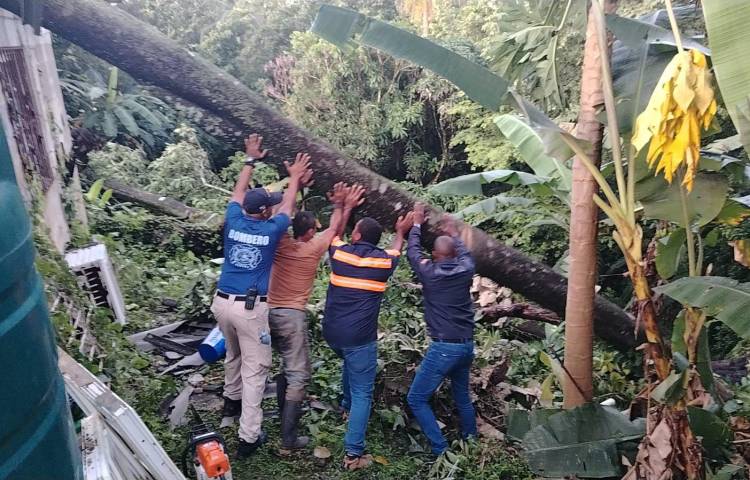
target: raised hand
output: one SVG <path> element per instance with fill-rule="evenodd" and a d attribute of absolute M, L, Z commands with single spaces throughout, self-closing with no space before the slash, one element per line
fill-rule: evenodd
<path fill-rule="evenodd" d="M 293 179 L 301 180 L 305 176 L 306 172 L 310 167 L 310 155 L 306 153 L 297 153 L 294 163 L 290 164 L 287 160 L 284 163 L 289 174 Z"/>
<path fill-rule="evenodd" d="M 312 177 L 313 173 L 313 169 L 308 169 L 305 173 L 300 180 L 301 185 L 304 187 L 309 187 L 313 185 L 314 184 L 314 180 Z"/>
<path fill-rule="evenodd" d="M 414 212 L 410 212 L 405 215 L 399 217 L 396 223 L 395 228 L 396 232 L 404 237 L 409 230 L 410 230 L 413 225 L 414 221 Z"/>
<path fill-rule="evenodd" d="M 259 159 L 264 158 L 267 154 L 269 150 L 262 149 L 262 145 L 263 137 L 256 134 L 250 134 L 245 140 L 245 149 L 246 155 L 251 157 L 255 159 Z"/>
<path fill-rule="evenodd" d="M 364 196 L 365 190 L 363 186 L 359 184 L 355 184 L 349 188 L 344 203 L 344 207 L 349 209 L 353 209 L 363 204 L 365 200 Z"/>
<path fill-rule="evenodd" d="M 346 198 L 348 194 L 349 189 L 345 183 L 339 182 L 334 185 L 332 191 L 328 192 L 327 197 L 333 205 L 343 206 Z"/>
<path fill-rule="evenodd" d="M 425 219 L 425 204 L 422 202 L 415 202 L 413 209 L 413 219 L 414 223 L 420 225 L 424 223 Z"/>

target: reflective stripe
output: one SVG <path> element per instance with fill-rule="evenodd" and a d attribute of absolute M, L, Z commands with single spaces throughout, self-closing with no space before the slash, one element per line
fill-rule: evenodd
<path fill-rule="evenodd" d="M 359 267 L 366 267 L 382 269 L 392 269 L 392 260 L 389 258 L 361 257 L 351 253 L 346 252 L 342 250 L 336 250 L 332 258 L 339 261 Z"/>
<path fill-rule="evenodd" d="M 362 290 L 378 292 L 384 292 L 386 289 L 386 282 L 381 282 L 370 280 L 356 278 L 337 275 L 331 272 L 330 279 L 331 284 L 336 286 Z"/>
<path fill-rule="evenodd" d="M 335 236 L 330 244 L 334 247 L 339 247 L 347 244 L 344 242 L 339 238 L 341 237 Z"/>
<path fill-rule="evenodd" d="M 389 255 L 399 257 L 401 254 L 401 252 L 397 250 L 389 249 L 385 250 L 385 252 Z"/>

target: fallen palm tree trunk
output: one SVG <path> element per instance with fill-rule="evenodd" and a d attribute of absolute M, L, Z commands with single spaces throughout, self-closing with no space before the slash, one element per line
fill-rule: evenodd
<path fill-rule="evenodd" d="M 368 187 L 367 200 L 362 213 L 375 217 L 386 225 L 392 225 L 396 218 L 411 208 L 416 198 L 386 179 L 368 170 L 294 124 L 264 103 L 262 99 L 229 74 L 182 48 L 155 29 L 119 9 L 95 0 L 40 0 L 45 9 L 43 24 L 48 29 L 126 71 L 139 80 L 156 85 L 221 118 L 223 122 L 216 128 L 226 129 L 226 125 L 236 125 L 235 131 L 221 131 L 219 137 L 234 140 L 233 144 L 239 147 L 243 136 L 250 132 L 257 132 L 264 136 L 271 151 L 268 160 L 277 164 L 302 150 L 313 156 L 316 182 L 319 188 L 328 189 L 337 181 L 358 182 Z M 502 244 L 478 229 L 463 225 L 462 232 L 476 260 L 478 273 L 489 278 L 562 315 L 565 309 L 567 280 L 545 265 L 533 261 L 516 250 Z M 595 303 L 595 333 L 619 348 L 631 349 L 636 343 L 633 318 L 614 304 L 598 296 Z M 19 13 L 19 4 L 14 0 L 0 0 L 0 7 Z"/>

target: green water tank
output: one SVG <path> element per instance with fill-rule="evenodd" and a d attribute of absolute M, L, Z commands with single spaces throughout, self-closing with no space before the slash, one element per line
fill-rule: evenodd
<path fill-rule="evenodd" d="M 55 334 L 50 323 L 43 284 L 35 269 L 33 237 L 29 218 L 17 185 L 5 135 L 0 125 L 0 480 L 56 480 L 83 479 L 79 445 L 75 434 L 62 378 L 57 365 Z"/>

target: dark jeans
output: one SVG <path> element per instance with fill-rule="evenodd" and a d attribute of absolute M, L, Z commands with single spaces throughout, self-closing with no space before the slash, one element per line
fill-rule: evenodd
<path fill-rule="evenodd" d="M 445 378 L 450 378 L 452 393 L 459 415 L 462 434 L 464 438 L 477 435 L 475 412 L 469 395 L 469 379 L 470 369 L 474 356 L 474 343 L 447 343 L 433 342 L 429 347 L 414 379 L 407 397 L 407 401 L 423 432 L 431 443 L 433 453 L 437 455 L 442 453 L 448 448 L 448 444 L 441 432 L 429 403 L 431 397 Z"/>
<path fill-rule="evenodd" d="M 308 336 L 308 325 L 306 312 L 296 309 L 274 308 L 269 311 L 269 323 L 272 340 L 272 345 L 280 354 L 282 358 L 282 368 L 287 384 L 286 395 L 285 399 L 292 401 L 302 401 L 305 397 L 306 389 L 309 384 L 311 376 L 311 369 Z"/>
<path fill-rule="evenodd" d="M 370 414 L 377 366 L 377 345 L 375 341 L 361 346 L 340 348 L 332 347 L 336 354 L 343 359 L 342 378 L 343 399 L 342 407 L 349 411 L 347 430 L 344 440 L 344 448 L 346 453 L 352 455 L 363 455 L 365 448 L 365 437 Z"/>

